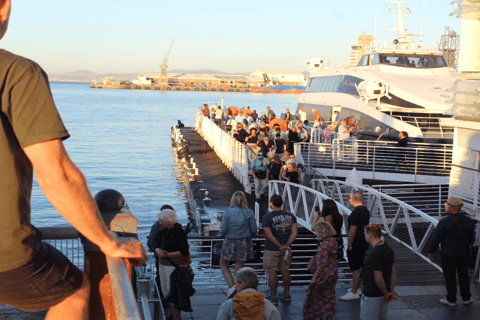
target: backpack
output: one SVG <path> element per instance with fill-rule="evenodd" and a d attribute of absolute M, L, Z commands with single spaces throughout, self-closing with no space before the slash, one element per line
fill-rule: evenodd
<path fill-rule="evenodd" d="M 235 315 L 236 320 L 263 320 L 264 316 L 265 304 L 263 295 L 259 292 L 240 292 L 235 295 L 233 299 L 233 306 L 232 308 Z"/>

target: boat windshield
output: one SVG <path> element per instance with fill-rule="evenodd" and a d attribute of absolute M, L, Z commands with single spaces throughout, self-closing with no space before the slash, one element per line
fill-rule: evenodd
<path fill-rule="evenodd" d="M 443 57 L 441 56 L 428 55 L 406 54 L 382 53 L 375 53 L 373 59 L 371 59 L 373 65 L 378 64 L 382 64 L 396 66 L 411 68 L 434 68 L 445 67 L 447 66 Z"/>

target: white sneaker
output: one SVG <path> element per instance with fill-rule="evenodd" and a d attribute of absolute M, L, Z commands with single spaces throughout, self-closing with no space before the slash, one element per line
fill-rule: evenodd
<path fill-rule="evenodd" d="M 473 303 L 474 301 L 472 297 L 470 300 L 464 301 L 463 302 L 464 305 L 468 305 Z"/>
<path fill-rule="evenodd" d="M 234 286 L 230 287 L 227 291 L 227 299 L 233 298 L 235 296 L 236 292 L 236 288 L 237 287 Z"/>
<path fill-rule="evenodd" d="M 361 288 L 360 287 L 357 291 L 357 293 L 360 297 L 363 293 Z M 351 292 L 352 289 L 351 288 L 347 290 L 347 292 Z"/>
<path fill-rule="evenodd" d="M 449 302 L 448 300 L 444 299 L 440 299 L 439 302 L 450 307 L 455 307 L 458 305 L 455 303 Z"/>
<path fill-rule="evenodd" d="M 351 292 L 347 292 L 347 293 L 339 298 L 341 300 L 353 300 L 360 299 L 360 295 L 357 293 L 358 294 L 354 294 Z"/>

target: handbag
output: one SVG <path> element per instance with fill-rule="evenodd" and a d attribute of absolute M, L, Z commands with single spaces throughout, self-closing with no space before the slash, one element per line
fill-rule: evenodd
<path fill-rule="evenodd" d="M 450 216 L 454 219 L 458 226 L 466 243 L 468 248 L 467 251 L 468 257 L 471 261 L 471 259 L 475 259 L 477 254 L 476 253 L 475 247 L 471 244 L 469 245 L 468 241 L 461 226 L 456 218 L 452 215 Z"/>

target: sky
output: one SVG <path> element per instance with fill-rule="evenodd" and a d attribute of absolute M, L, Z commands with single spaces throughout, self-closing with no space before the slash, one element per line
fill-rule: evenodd
<path fill-rule="evenodd" d="M 303 62 L 315 56 L 332 61 L 333 65 L 346 64 L 350 56 L 350 46 L 363 33 L 374 34 L 376 5 L 378 1 L 377 38 L 380 44 L 384 38 L 394 39 L 394 32 L 381 30 L 396 27 L 396 18 L 388 14 L 388 6 L 395 12 L 395 4 L 374 0 L 296 0 L 253 0 L 232 1 L 220 0 L 180 0 L 174 1 L 152 0 L 86 0 L 80 1 L 58 0 L 12 0 L 12 10 L 8 32 L 0 42 L 0 47 L 38 62 L 50 74 L 86 70 L 98 73 L 130 73 L 157 72 L 174 38 L 174 43 L 168 63 L 168 69 L 212 69 L 230 73 L 248 73 L 261 69 L 306 71 Z M 404 20 L 408 33 L 420 33 L 423 7 L 425 1 L 424 31 L 424 45 L 436 45 L 447 25 L 460 34 L 460 20 L 448 15 L 457 8 L 448 0 L 411 0 L 407 7 L 417 10 Z"/>

